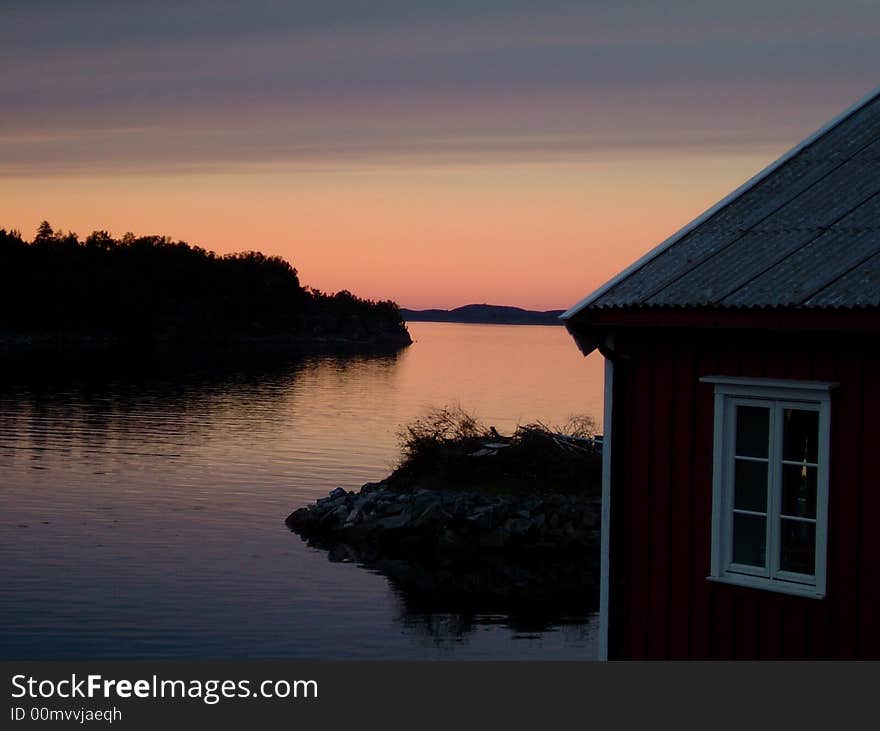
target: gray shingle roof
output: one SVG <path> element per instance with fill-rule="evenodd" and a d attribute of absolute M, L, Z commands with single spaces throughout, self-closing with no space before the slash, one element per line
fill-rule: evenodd
<path fill-rule="evenodd" d="M 563 315 L 566 320 L 584 308 L 653 307 L 772 307 L 843 308 L 880 306 L 880 88 L 764 170 L 710 210 Z"/>

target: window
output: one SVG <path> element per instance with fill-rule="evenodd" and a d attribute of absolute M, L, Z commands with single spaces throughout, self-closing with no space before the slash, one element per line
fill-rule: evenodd
<path fill-rule="evenodd" d="M 711 579 L 747 586 L 820 598 L 825 595 L 825 578 L 830 427 L 830 390 L 837 384 L 705 376 L 701 380 L 715 385 L 715 404 Z"/>

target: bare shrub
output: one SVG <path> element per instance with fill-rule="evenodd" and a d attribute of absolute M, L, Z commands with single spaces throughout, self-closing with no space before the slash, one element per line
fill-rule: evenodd
<path fill-rule="evenodd" d="M 594 439 L 598 433 L 598 425 L 596 421 L 592 416 L 585 414 L 576 414 L 569 417 L 566 422 L 559 431 L 564 435 L 575 438 L 582 439 Z"/>
<path fill-rule="evenodd" d="M 447 406 L 433 409 L 410 423 L 398 432 L 402 454 L 402 461 L 418 460 L 427 454 L 434 455 L 440 450 L 451 445 L 462 445 L 487 436 L 487 430 L 477 419 L 459 406 Z"/>
<path fill-rule="evenodd" d="M 502 435 L 459 406 L 448 406 L 430 410 L 398 431 L 402 456 L 391 480 L 400 489 L 428 486 L 451 489 L 476 487 L 495 491 L 532 492 L 593 492 L 599 483 L 601 466 L 600 448 L 595 440 L 597 428 L 595 420 L 586 415 L 571 416 L 562 428 L 551 427 L 539 421 L 518 426 L 512 435 Z"/>

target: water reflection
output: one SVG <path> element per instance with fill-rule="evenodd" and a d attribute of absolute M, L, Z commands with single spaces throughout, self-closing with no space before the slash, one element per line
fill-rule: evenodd
<path fill-rule="evenodd" d="M 585 552 L 581 549 L 556 550 L 542 553 L 500 552 L 429 554 L 373 544 L 354 546 L 321 537 L 304 539 L 310 545 L 326 552 L 328 562 L 338 564 L 352 563 L 387 580 L 397 600 L 398 620 L 408 628 L 421 631 L 440 644 L 458 641 L 489 624 L 510 629 L 517 635 L 535 635 L 567 625 L 583 626 L 586 617 L 598 610 L 599 567 L 598 551 Z"/>
<path fill-rule="evenodd" d="M 308 356 L 268 355 L 255 363 L 230 357 L 159 359 L 144 357 L 5 366 L 0 374 L 0 560 L 0 656 L 11 659 L 118 658 L 428 658 L 449 655 L 440 627 L 445 627 L 456 658 L 582 657 L 589 652 L 591 602 L 539 617 L 489 600 L 465 604 L 421 592 L 418 583 L 390 571 L 329 562 L 325 552 L 310 548 L 289 533 L 283 521 L 289 513 L 338 485 L 351 489 L 386 475 L 397 457 L 397 429 L 428 405 L 458 401 L 506 428 L 523 414 L 551 421 L 567 418 L 573 393 L 602 393 L 563 332 L 553 328 L 480 329 L 419 323 L 411 327 L 417 344 L 400 352 L 351 356 L 327 353 Z M 499 375 L 512 359 L 519 365 L 510 389 Z M 554 380 L 548 384 L 542 362 L 551 357 L 560 362 Z M 437 354 L 457 352 L 458 367 Z M 543 389 L 522 387 L 544 381 Z"/>
<path fill-rule="evenodd" d="M 598 591 L 597 572 L 584 555 L 531 561 L 487 557 L 479 561 L 421 563 L 410 560 L 380 560 L 366 564 L 367 568 L 379 572 L 387 578 L 399 601 L 401 622 L 412 628 L 417 627 L 439 642 L 458 639 L 474 632 L 484 625 L 496 625 L 507 628 L 518 634 L 535 634 L 566 625 L 583 625 L 585 618 L 598 610 Z"/>
<path fill-rule="evenodd" d="M 0 375 L 0 466 L 10 466 L 18 451 L 27 454 L 31 469 L 48 469 L 47 454 L 56 453 L 57 460 L 68 460 L 64 467 L 89 464 L 96 458 L 109 459 L 118 467 L 133 466 L 138 459 L 178 460 L 193 452 L 193 447 L 227 439 L 230 446 L 261 449 L 248 438 L 290 428 L 298 419 L 299 402 L 305 390 L 344 391 L 349 381 L 366 381 L 377 393 L 388 389 L 401 351 L 350 355 L 328 353 L 306 356 L 271 354 L 256 361 L 232 354 L 212 359 L 191 355 L 172 360 L 128 354 L 110 359 L 80 359 L 50 364 L 43 362 L 6 364 Z"/>

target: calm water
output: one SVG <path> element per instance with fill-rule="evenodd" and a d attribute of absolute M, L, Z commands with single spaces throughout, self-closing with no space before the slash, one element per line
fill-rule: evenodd
<path fill-rule="evenodd" d="M 594 656 L 596 619 L 593 612 L 536 619 L 518 616 L 515 608 L 433 607 L 417 602 L 383 576 L 352 564 L 330 563 L 326 553 L 307 546 L 283 524 L 288 513 L 340 485 L 350 489 L 385 476 L 397 458 L 397 428 L 432 405 L 459 403 L 502 431 L 533 419 L 559 424 L 574 412 L 601 416 L 602 369 L 599 357 L 583 358 L 563 328 L 412 323 L 413 345 L 394 357 L 314 357 L 243 369 L 230 362 L 212 366 L 134 363 L 49 368 L 46 373 L 4 375 L 0 385 L 0 653 L 4 659 L 108 658 L 277 659 L 395 658 L 400 659 L 589 659 Z"/>

